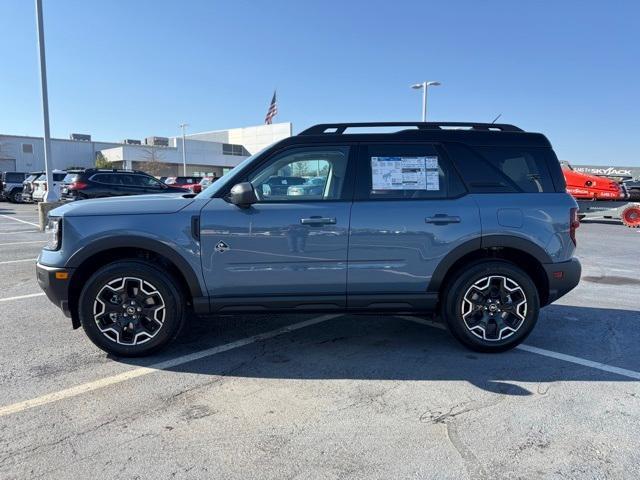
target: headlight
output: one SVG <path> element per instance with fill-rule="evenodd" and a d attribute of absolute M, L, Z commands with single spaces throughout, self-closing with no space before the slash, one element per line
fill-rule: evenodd
<path fill-rule="evenodd" d="M 47 250 L 55 251 L 60 249 L 62 236 L 62 217 L 51 217 L 48 219 L 48 223 L 46 227 L 45 232 L 47 236 L 47 244 L 43 248 Z"/>

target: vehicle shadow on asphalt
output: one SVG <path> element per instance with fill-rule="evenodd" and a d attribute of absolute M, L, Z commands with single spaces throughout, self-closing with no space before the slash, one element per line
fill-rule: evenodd
<path fill-rule="evenodd" d="M 445 331 L 392 316 L 372 315 L 346 315 L 315 325 L 175 367 L 168 371 L 207 375 L 273 379 L 316 380 L 347 379 L 351 380 L 466 381 L 483 390 L 507 395 L 524 396 L 532 394 L 532 390 L 545 390 L 550 382 L 585 381 L 615 381 L 634 382 L 630 378 L 534 354 L 518 349 L 499 354 L 483 354 L 470 351 L 460 345 Z M 640 372 L 640 314 L 636 311 L 553 305 L 544 309 L 538 324 L 526 344 L 553 351 Z M 236 316 L 193 322 L 177 342 L 161 354 L 142 359 L 113 359 L 128 364 L 146 366 L 283 326 L 283 315 L 258 320 L 253 328 L 247 329 Z M 295 323 L 302 319 L 299 315 L 287 323 Z"/>

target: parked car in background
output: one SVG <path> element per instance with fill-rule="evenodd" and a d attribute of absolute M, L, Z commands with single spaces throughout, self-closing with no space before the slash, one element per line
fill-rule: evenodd
<path fill-rule="evenodd" d="M 266 196 L 287 196 L 290 186 L 301 185 L 305 183 L 305 179 L 303 177 L 274 175 L 261 184 L 261 193 Z"/>
<path fill-rule="evenodd" d="M 198 176 L 179 176 L 177 177 L 167 177 L 164 183 L 171 186 L 178 187 L 186 188 L 190 190 L 194 193 L 199 193 L 203 190 L 200 184 L 202 177 Z"/>
<path fill-rule="evenodd" d="M 29 203 L 33 201 L 32 197 L 35 187 L 34 183 L 40 176 L 44 174 L 44 172 L 41 171 L 37 172 L 30 172 L 27 176 L 23 182 L 22 195 L 22 201 Z"/>
<path fill-rule="evenodd" d="M 200 182 L 199 181 L 201 190 L 204 190 L 218 179 L 218 177 L 214 176 L 207 176 L 202 178 Z"/>
<path fill-rule="evenodd" d="M 28 174 L 24 172 L 5 172 L 0 174 L 0 198 L 3 200 L 8 200 L 17 203 L 22 200 L 23 182 Z"/>
<path fill-rule="evenodd" d="M 62 198 L 67 201 L 86 199 L 133 195 L 165 193 L 190 193 L 191 191 L 187 189 L 164 184 L 152 176 L 141 171 L 112 169 L 98 169 L 94 168 L 68 174 L 64 180 L 65 185 L 62 190 Z"/>
<path fill-rule="evenodd" d="M 287 194 L 289 196 L 303 195 L 308 196 L 312 196 L 317 195 L 322 196 L 326 182 L 324 177 L 314 177 L 309 179 L 308 179 L 302 184 L 288 187 Z"/>
<path fill-rule="evenodd" d="M 38 202 L 43 201 L 45 195 L 49 187 L 47 184 L 46 174 L 42 173 L 33 183 L 34 187 L 33 191 L 32 196 L 33 201 Z M 53 170 L 52 174 L 53 176 L 53 188 L 60 194 L 62 182 L 67 174 L 64 170 Z"/>
<path fill-rule="evenodd" d="M 630 199 L 636 201 L 640 200 L 640 176 L 639 178 L 631 179 L 624 181 L 623 184 L 627 191 Z"/>

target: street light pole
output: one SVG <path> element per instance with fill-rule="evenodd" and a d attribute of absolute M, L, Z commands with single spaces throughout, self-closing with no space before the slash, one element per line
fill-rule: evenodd
<path fill-rule="evenodd" d="M 420 83 L 412 85 L 412 89 L 423 89 L 422 108 L 422 122 L 426 122 L 427 116 L 427 104 L 428 86 L 438 86 L 442 84 L 437 81 L 425 81 Z"/>
<path fill-rule="evenodd" d="M 43 199 L 44 202 L 54 202 L 59 200 L 58 192 L 54 189 L 53 175 L 50 164 L 51 160 L 51 153 L 50 130 L 49 119 L 48 96 L 46 69 L 45 47 L 43 17 L 42 6 L 42 0 L 35 0 L 38 36 L 40 70 L 41 84 L 42 103 L 44 130 L 44 160 L 47 186 L 47 190 Z"/>
<path fill-rule="evenodd" d="M 182 146 L 183 168 L 183 176 L 187 176 L 186 161 L 186 157 L 185 136 L 185 129 L 188 125 L 187 123 L 183 123 L 178 126 L 182 129 Z"/>

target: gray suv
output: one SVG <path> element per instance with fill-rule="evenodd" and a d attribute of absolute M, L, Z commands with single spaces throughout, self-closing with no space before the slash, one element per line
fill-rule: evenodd
<path fill-rule="evenodd" d="M 65 205 L 50 212 L 48 226 L 49 242 L 38 259 L 37 279 L 49 298 L 69 316 L 74 329 L 81 326 L 99 348 L 118 356 L 143 356 L 168 344 L 178 334 L 190 311 L 200 315 L 273 312 L 438 313 L 456 338 L 471 349 L 488 352 L 504 351 L 520 343 L 533 330 L 540 308 L 554 301 L 578 285 L 581 267 L 573 255 L 576 247 L 577 203 L 566 192 L 560 165 L 547 139 L 542 134 L 525 132 L 513 125 L 466 123 L 384 123 L 317 125 L 253 155 L 200 194 L 169 194 L 92 200 Z M 317 178 L 320 189 L 289 189 L 289 178 L 296 186 Z M 371 131 L 384 126 L 384 133 Z"/>

